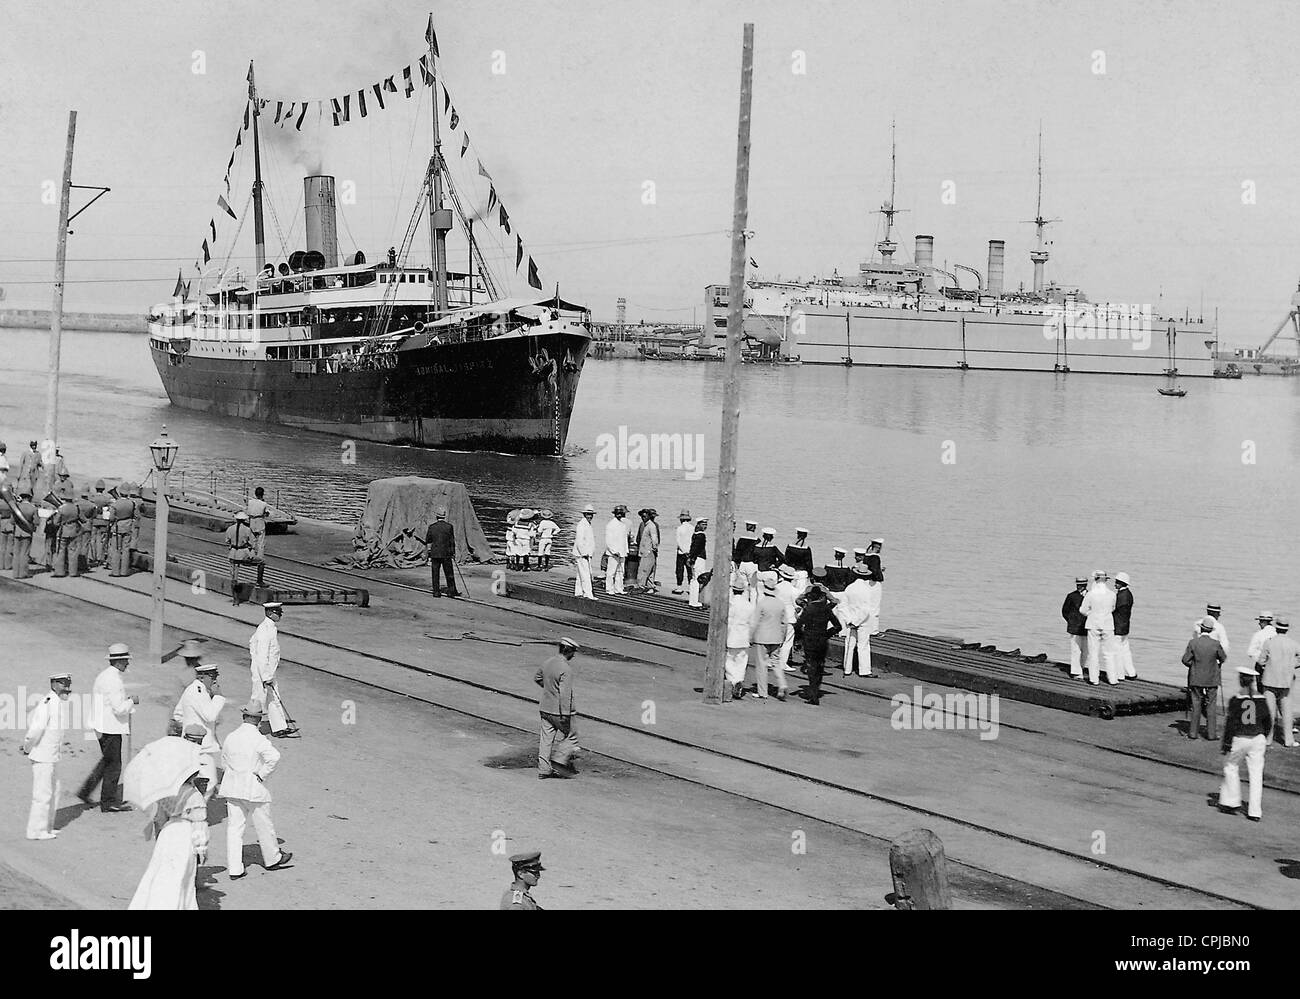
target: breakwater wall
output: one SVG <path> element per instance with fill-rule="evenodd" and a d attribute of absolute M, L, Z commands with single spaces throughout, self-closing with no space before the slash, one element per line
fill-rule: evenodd
<path fill-rule="evenodd" d="M 69 331 L 147 333 L 147 324 L 143 315 L 136 315 L 112 313 L 83 313 L 65 312 L 63 318 L 63 328 Z M 0 309 L 0 328 L 25 328 L 48 330 L 50 326 L 50 310 L 42 310 Z"/>

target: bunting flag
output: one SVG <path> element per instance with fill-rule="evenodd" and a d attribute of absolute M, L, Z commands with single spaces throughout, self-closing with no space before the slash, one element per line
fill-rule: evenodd
<path fill-rule="evenodd" d="M 449 126 L 451 130 L 455 130 L 458 127 L 460 119 L 458 114 L 454 108 L 452 108 Z"/>
<path fill-rule="evenodd" d="M 411 76 L 411 67 L 408 65 L 403 69 L 402 74 L 404 82 L 405 92 L 405 96 L 408 100 L 412 95 L 414 91 L 414 87 Z"/>
<path fill-rule="evenodd" d="M 238 132 L 237 131 L 237 135 L 234 146 L 237 149 L 242 143 L 242 130 Z"/>
<path fill-rule="evenodd" d="M 173 297 L 178 297 L 182 296 L 185 287 L 183 279 L 183 271 L 178 268 L 178 276 L 174 291 L 173 292 Z"/>
<path fill-rule="evenodd" d="M 205 239 L 202 244 L 203 261 L 205 265 L 209 263 L 211 258 L 208 241 Z"/>
<path fill-rule="evenodd" d="M 216 237 L 215 220 L 210 218 L 210 228 L 212 236 L 212 242 L 215 247 Z"/>
<path fill-rule="evenodd" d="M 277 101 L 276 106 L 276 110 L 273 124 L 279 124 L 281 120 L 283 108 L 283 102 Z"/>
<path fill-rule="evenodd" d="M 181 297 L 183 302 L 188 300 L 188 297 L 190 292 L 191 282 L 185 282 L 182 287 Z"/>
<path fill-rule="evenodd" d="M 229 178 L 228 173 L 224 179 L 227 194 L 229 195 L 231 190 Z"/>
<path fill-rule="evenodd" d="M 501 205 L 499 211 L 499 223 L 509 235 L 512 231 L 504 205 Z"/>
<path fill-rule="evenodd" d="M 516 269 L 518 270 L 524 254 L 522 239 L 521 237 L 517 235 Z"/>
<path fill-rule="evenodd" d="M 425 39 L 435 57 L 440 57 L 440 54 L 435 33 L 431 14 L 430 14 L 426 31 Z"/>
<path fill-rule="evenodd" d="M 528 284 L 538 290 L 542 290 L 542 284 L 533 258 L 529 255 L 528 270 Z"/>
<path fill-rule="evenodd" d="M 451 100 L 450 95 L 444 84 L 443 88 L 444 98 L 444 114 L 448 111 L 451 105 Z"/>
<path fill-rule="evenodd" d="M 394 76 L 390 76 L 385 79 L 382 84 L 383 90 L 392 93 L 397 93 L 397 87 L 394 80 L 395 74 Z"/>
<path fill-rule="evenodd" d="M 749 259 L 749 264 L 751 267 L 758 268 L 758 264 L 751 256 Z"/>
<path fill-rule="evenodd" d="M 363 89 L 358 92 L 358 107 L 360 115 L 364 119 L 367 115 L 367 109 L 365 101 L 365 90 Z"/>
<path fill-rule="evenodd" d="M 226 173 L 228 179 L 229 172 L 233 167 L 233 163 L 235 158 L 235 154 L 232 150 L 232 153 L 229 159 L 227 168 Z"/>
<path fill-rule="evenodd" d="M 489 197 L 487 212 L 490 213 L 497 202 L 497 197 L 494 186 L 490 186 Z"/>
<path fill-rule="evenodd" d="M 481 160 L 477 160 L 477 171 L 479 176 L 483 176 L 491 181 L 491 177 L 482 164 Z"/>
<path fill-rule="evenodd" d="M 242 127 L 244 131 L 249 128 L 250 120 L 250 107 L 247 103 L 246 106 L 243 118 L 243 123 Z"/>
<path fill-rule="evenodd" d="M 342 123 L 350 120 L 350 94 L 343 96 L 341 106 L 338 98 L 331 99 L 333 118 L 333 125 L 338 126 Z"/>
<path fill-rule="evenodd" d="M 373 84 L 373 91 L 380 110 L 385 110 L 383 95 L 383 84 L 379 83 Z"/>
<path fill-rule="evenodd" d="M 302 124 L 307 110 L 308 105 L 304 102 L 301 106 L 301 111 L 296 122 L 295 127 L 296 130 L 301 131 Z"/>
<path fill-rule="evenodd" d="M 460 152 L 460 158 L 464 157 L 469 147 L 469 138 L 467 132 L 463 134 L 463 140 Z"/>
<path fill-rule="evenodd" d="M 429 86 L 433 84 L 434 79 L 428 65 L 428 56 L 426 55 L 419 60 L 419 64 L 421 75 L 422 85 Z"/>

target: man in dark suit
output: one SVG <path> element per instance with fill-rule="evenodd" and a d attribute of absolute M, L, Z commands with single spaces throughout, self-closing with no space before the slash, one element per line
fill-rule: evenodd
<path fill-rule="evenodd" d="M 1129 637 L 1134 600 L 1130 587 L 1130 579 L 1127 573 L 1121 572 L 1114 576 L 1116 592 L 1115 605 L 1113 617 L 1117 648 L 1115 659 L 1119 674 L 1125 678 L 1135 678 L 1137 674 L 1133 663 Z"/>
<path fill-rule="evenodd" d="M 821 685 L 829 639 L 840 630 L 840 624 L 833 614 L 833 608 L 820 585 L 812 584 L 805 597 L 799 598 L 803 605 L 796 620 L 801 635 L 805 661 L 805 672 L 808 678 L 805 696 L 808 705 L 818 705 L 821 697 Z"/>
<path fill-rule="evenodd" d="M 1074 678 L 1083 679 L 1083 665 L 1087 652 L 1087 630 L 1085 626 L 1086 619 L 1080 610 L 1089 581 L 1084 577 L 1075 577 L 1075 590 L 1067 594 L 1062 607 L 1061 614 L 1067 625 L 1067 633 L 1070 637 L 1070 675 Z"/>
<path fill-rule="evenodd" d="M 1214 618 L 1207 615 L 1199 626 L 1200 634 L 1189 641 L 1181 660 L 1188 669 L 1189 712 L 1188 719 L 1188 737 L 1195 741 L 1198 737 L 1203 704 L 1207 720 L 1207 738 L 1211 741 L 1217 740 L 1216 702 L 1221 681 L 1221 666 L 1228 657 L 1222 646 L 1212 633 L 1216 622 Z"/>
<path fill-rule="evenodd" d="M 454 561 L 456 553 L 455 530 L 446 520 L 447 509 L 440 507 L 436 512 L 436 521 L 429 526 L 425 540 L 430 561 L 432 582 L 432 593 L 435 598 L 441 597 L 439 574 L 440 570 L 444 573 L 447 585 L 447 596 L 454 598 L 459 596 L 454 579 Z"/>

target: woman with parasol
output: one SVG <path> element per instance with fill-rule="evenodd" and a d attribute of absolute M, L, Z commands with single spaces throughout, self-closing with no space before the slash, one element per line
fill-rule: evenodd
<path fill-rule="evenodd" d="M 182 738 L 168 736 L 147 745 L 129 764 L 124 774 L 124 797 L 149 814 L 144 837 L 155 842 L 151 860 L 129 904 L 130 909 L 197 910 L 195 881 L 198 864 L 206 859 L 209 840 L 203 781 L 199 776 L 200 764 L 198 746 Z"/>

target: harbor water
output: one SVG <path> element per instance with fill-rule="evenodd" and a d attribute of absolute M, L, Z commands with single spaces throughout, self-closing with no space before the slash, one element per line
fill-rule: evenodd
<path fill-rule="evenodd" d="M 1135 596 L 1132 644 L 1139 674 L 1168 682 L 1184 681 L 1179 655 L 1207 601 L 1220 602 L 1231 645 L 1230 665 L 1242 660 L 1260 608 L 1300 618 L 1300 578 L 1285 504 L 1300 493 L 1300 383 L 1294 379 L 1188 380 L 1185 399 L 1161 398 L 1157 380 L 1141 377 L 758 365 L 744 367 L 737 514 L 775 528 L 780 546 L 805 526 L 819 564 L 837 544 L 849 549 L 885 537 L 883 626 L 950 635 L 1063 659 L 1068 651 L 1059 608 L 1077 573 L 1128 571 Z M 588 360 L 564 459 L 431 451 L 356 442 L 354 457 L 338 438 L 187 411 L 169 406 L 141 335 L 73 332 L 64 335 L 60 443 L 72 474 L 142 477 L 149 466 L 148 445 L 163 423 L 182 446 L 177 468 L 191 485 L 238 492 L 264 484 L 271 499 L 296 514 L 353 526 L 371 479 L 404 474 L 464 481 L 490 536 L 499 541 L 507 508 L 550 506 L 565 529 L 556 551 L 568 550 L 569 526 L 585 502 L 597 505 L 597 537 L 614 503 L 656 507 L 664 536 L 657 575 L 671 588 L 673 533 L 681 507 L 714 520 L 722 365 Z M 29 439 L 43 436 L 48 341 L 42 331 L 0 329 L 0 436 L 14 465 Z M 636 435 L 683 435 L 682 468 L 642 468 Z"/>

